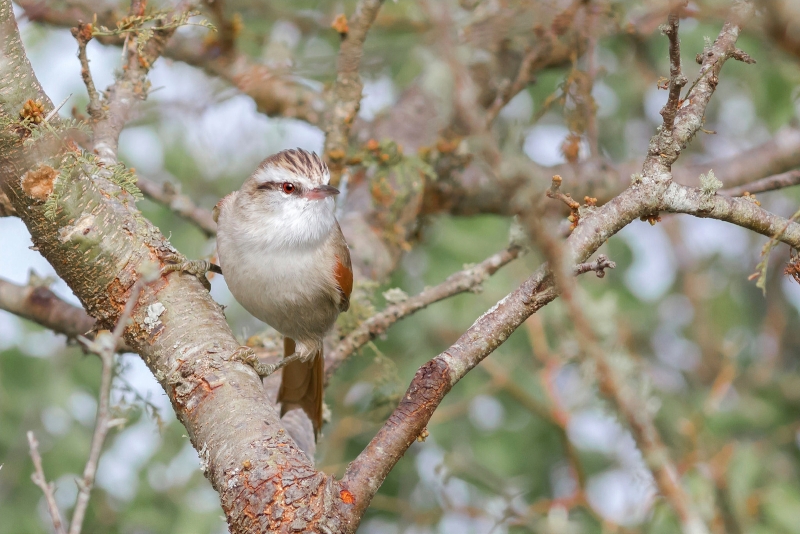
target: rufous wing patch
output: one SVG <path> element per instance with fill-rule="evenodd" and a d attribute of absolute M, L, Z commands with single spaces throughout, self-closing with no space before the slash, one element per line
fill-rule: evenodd
<path fill-rule="evenodd" d="M 342 298 L 339 307 L 342 312 L 349 310 L 349 300 L 353 285 L 353 274 L 351 269 L 341 261 L 340 257 L 337 255 L 335 264 L 334 275 L 336 280 L 337 286 Z"/>

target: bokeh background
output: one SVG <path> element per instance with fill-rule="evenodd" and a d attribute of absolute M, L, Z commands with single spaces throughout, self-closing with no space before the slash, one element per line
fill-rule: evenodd
<path fill-rule="evenodd" d="M 726 532 L 800 533 L 800 374 L 798 370 L 800 286 L 781 272 L 789 251 L 779 247 L 769 264 L 766 295 L 748 277 L 758 264 L 765 238 L 721 222 L 667 215 L 656 225 L 635 221 L 600 249 L 618 264 L 603 280 L 587 274 L 580 279 L 582 304 L 601 336 L 604 347 L 654 419 L 698 508 L 710 517 L 723 513 Z M 433 417 L 426 442 L 415 444 L 392 472 L 364 518 L 360 533 L 391 533 L 676 532 L 678 528 L 628 430 L 596 390 L 591 367 L 580 363 L 572 327 L 557 300 L 530 319 L 508 342 L 456 386 Z M 33 482 L 25 432 L 33 429 L 40 441 L 46 474 L 57 484 L 56 498 L 65 511 L 73 504 L 93 428 L 101 364 L 60 336 L 0 310 L 0 534 L 49 532 L 51 528 L 42 495 Z M 305 122 L 261 115 L 250 97 L 187 64 L 160 58 L 150 76 L 153 91 L 121 137 L 121 158 L 145 177 L 174 183 L 206 209 L 239 185 L 264 156 L 289 147 L 322 151 L 323 132 Z M 113 395 L 114 411 L 129 422 L 111 434 L 102 457 L 84 532 L 113 533 L 226 533 L 216 494 L 199 470 L 198 458 L 158 384 L 136 354 L 121 355 Z M 338 475 L 373 436 L 420 365 L 449 346 L 478 316 L 523 281 L 542 260 L 534 251 L 496 274 L 479 293 L 456 296 L 407 318 L 355 356 L 337 373 L 325 396 L 333 414 L 317 451 L 317 467 Z M 758 64 L 726 63 L 703 127 L 717 134 L 699 136 L 684 156 L 695 163 L 732 157 L 796 126 L 800 111 L 800 62 L 782 50 L 754 23 L 739 42 Z M 614 163 L 641 162 L 667 96 L 656 80 L 668 73 L 667 40 L 654 28 L 600 36 L 593 56 L 599 72 L 592 88 L 601 153 Z M 444 101 L 449 74 L 423 2 L 388 2 L 367 40 L 362 68 L 365 84 L 360 117 L 367 122 L 389 109 L 411 83 L 423 76 Z M 237 46 L 267 65 L 291 61 L 292 73 L 319 87 L 333 79 L 339 37 L 326 26 L 338 12 L 352 12 L 354 2 L 277 1 L 270 8 L 244 0 L 225 3 L 244 22 Z M 410 295 L 499 250 L 508 239 L 510 219 L 487 215 L 459 218 L 442 215 L 426 220 L 419 243 L 405 255 L 389 281 L 368 290 L 379 310 L 384 304 L 383 292 L 397 286 Z M 545 167 L 566 163 L 561 146 L 570 132 L 569 110 L 548 100 L 574 69 L 570 65 L 548 69 L 503 109 L 497 123 L 506 131 L 503 147 Z M 70 97 L 61 114 L 87 103 L 74 40 L 67 29 L 33 23 L 17 8 L 22 38 L 40 82 L 55 103 Z M 79 303 L 31 244 L 26 228 L 17 218 L 0 218 L 0 277 L 25 285 L 31 277 L 54 277 L 51 288 L 68 302 Z M 214 242 L 163 206 L 144 200 L 137 205 L 187 257 L 204 257 L 213 252 Z M 704 37 L 717 35 L 726 1 L 695 6 L 701 14 L 681 22 L 684 66 L 691 80 Z M 213 278 L 211 295 L 223 305 L 235 333 L 244 339 L 265 329 L 232 300 L 222 277 Z M 120 62 L 121 49 L 92 41 L 88 50 L 96 86 L 108 87 Z M 622 30 L 648 13 L 656 4 L 614 0 L 603 4 Z M 788 218 L 797 210 L 798 192 L 788 190 L 759 196 L 764 207 Z M 474 4 L 506 4 L 505 2 L 448 2 L 454 35 L 474 17 Z M 532 13 L 551 13 L 554 2 L 530 2 Z M 585 487 L 585 501 L 573 502 L 579 481 Z M 463 45 L 464 61 L 475 49 Z"/>

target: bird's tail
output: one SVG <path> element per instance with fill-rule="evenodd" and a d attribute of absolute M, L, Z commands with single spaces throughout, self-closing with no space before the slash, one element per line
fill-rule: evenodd
<path fill-rule="evenodd" d="M 281 404 L 281 417 L 290 410 L 296 408 L 300 408 L 308 415 L 314 428 L 315 438 L 318 437 L 322 424 L 323 382 L 324 378 L 324 361 L 322 349 L 307 361 L 298 360 L 288 364 L 283 368 L 280 388 L 277 399 Z M 295 351 L 295 343 L 293 339 L 284 336 L 284 357 L 292 355 Z"/>

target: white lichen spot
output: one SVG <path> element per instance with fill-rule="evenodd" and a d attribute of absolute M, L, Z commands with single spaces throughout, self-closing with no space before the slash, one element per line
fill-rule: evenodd
<path fill-rule="evenodd" d="M 160 323 L 159 317 L 164 313 L 165 309 L 164 305 L 159 302 L 156 302 L 147 307 L 147 314 L 144 320 L 144 326 L 147 331 L 150 332 Z"/>
<path fill-rule="evenodd" d="M 639 173 L 633 173 L 635 174 L 631 174 L 631 183 L 634 184 L 638 184 L 642 183 L 642 175 Z"/>
<path fill-rule="evenodd" d="M 723 185 L 721 181 L 717 179 L 712 170 L 708 170 L 710 171 L 706 174 L 701 174 L 700 178 L 701 190 L 705 195 L 711 196 L 715 194 Z"/>
<path fill-rule="evenodd" d="M 95 222 L 95 217 L 91 214 L 86 214 L 81 217 L 72 225 L 64 227 L 59 231 L 59 240 L 63 243 L 75 239 L 85 238 L 91 231 Z"/>
<path fill-rule="evenodd" d="M 388 304 L 398 304 L 408 299 L 408 295 L 400 288 L 392 288 L 382 293 Z"/>
<path fill-rule="evenodd" d="M 198 453 L 200 464 L 201 469 L 204 473 L 208 472 L 210 464 L 210 453 L 207 447 L 207 443 L 203 443 Z"/>

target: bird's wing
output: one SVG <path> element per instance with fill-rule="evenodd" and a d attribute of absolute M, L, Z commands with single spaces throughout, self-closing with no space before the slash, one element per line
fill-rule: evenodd
<path fill-rule="evenodd" d="M 350 297 L 353 285 L 353 277 L 351 261 L 349 249 L 340 228 L 338 222 L 334 231 L 333 244 L 336 261 L 334 268 L 334 275 L 341 298 L 339 305 L 340 313 L 349 310 Z"/>

